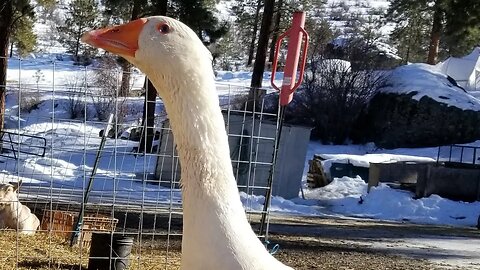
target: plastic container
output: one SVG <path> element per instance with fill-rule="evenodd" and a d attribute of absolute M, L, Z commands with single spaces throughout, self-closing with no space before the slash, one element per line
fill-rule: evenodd
<path fill-rule="evenodd" d="M 132 237 L 117 234 L 103 233 L 94 233 L 92 235 L 89 260 L 88 266 L 88 270 L 124 270 L 128 268 L 129 262 L 129 258 L 133 245 L 134 238 Z"/>

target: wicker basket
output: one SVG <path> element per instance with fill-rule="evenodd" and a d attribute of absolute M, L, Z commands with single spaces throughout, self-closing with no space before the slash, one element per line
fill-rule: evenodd
<path fill-rule="evenodd" d="M 78 213 L 67 211 L 51 210 L 45 210 L 43 214 L 41 225 L 41 230 L 49 232 L 69 240 L 72 234 L 75 223 Z M 85 215 L 83 219 L 83 224 L 81 230 L 81 241 L 83 248 L 88 248 L 90 245 L 92 232 L 114 232 L 119 219 L 117 219 L 101 215 Z"/>

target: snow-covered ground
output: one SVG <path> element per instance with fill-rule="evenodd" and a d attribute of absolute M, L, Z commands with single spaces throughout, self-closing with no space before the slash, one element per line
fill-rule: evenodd
<path fill-rule="evenodd" d="M 29 59 L 20 62 L 14 59 L 9 62 L 8 78 L 11 91 L 7 101 L 7 119 L 21 127 L 21 132 L 32 134 L 45 138 L 47 142 L 47 152 L 45 158 L 25 155 L 18 160 L 7 159 L 0 163 L 0 181 L 24 180 L 25 187 L 22 191 L 26 200 L 52 199 L 68 202 L 74 198 L 80 198 L 86 188 L 100 140 L 99 131 L 105 127 L 106 123 L 93 119 L 70 119 L 62 107 L 66 102 L 62 95 L 53 93 L 67 91 L 64 87 L 80 76 L 85 80 L 91 79 L 90 70 L 73 65 L 68 60 L 58 61 L 56 56 L 44 55 Z M 316 216 L 357 217 L 418 223 L 464 226 L 476 226 L 480 208 L 480 202 L 468 203 L 451 201 L 432 194 L 429 198 L 413 199 L 413 193 L 392 189 L 383 184 L 366 194 L 367 185 L 363 179 L 343 177 L 322 188 L 314 190 L 304 189 L 305 199 L 299 198 L 288 200 L 278 197 L 273 198 L 271 210 L 275 212 Z M 179 190 L 171 189 L 141 181 L 144 171 L 154 172 L 157 159 L 153 156 L 136 156 L 129 151 L 137 145 L 133 141 L 108 139 L 97 172 L 90 201 L 100 203 L 130 204 L 141 201 L 145 205 L 154 206 L 173 203 L 180 207 L 181 198 Z M 336 146 L 332 145 L 324 145 L 311 141 L 307 154 L 303 179 L 294 179 L 294 181 L 305 181 L 308 160 L 315 154 L 322 154 L 327 160 L 324 164 L 326 168 L 333 162 L 348 162 L 367 167 L 370 162 L 389 162 L 403 160 L 432 161 L 436 158 L 438 148 L 404 149 L 385 150 L 376 148 L 373 144 Z M 45 75 L 42 79 L 43 90 L 55 87 L 55 91 L 43 91 L 42 102 L 36 109 L 29 113 L 18 113 L 17 102 L 18 86 L 35 88 L 34 72 L 39 70 Z M 231 94 L 234 91 L 244 91 L 249 83 L 251 74 L 247 72 L 227 72 L 219 71 L 216 78 L 220 96 Z M 264 200 L 263 196 L 255 196 L 242 193 L 241 196 L 247 209 L 261 212 Z M 132 106 L 128 119 L 135 119 L 141 115 L 142 97 L 128 99 L 127 103 Z M 139 88 L 143 78 L 139 74 L 134 80 Z M 269 86 L 269 74 L 265 74 L 264 85 Z M 162 110 L 160 99 L 157 106 L 157 112 Z M 455 91 L 451 91 L 452 101 L 457 96 Z M 28 141 L 23 141 L 25 145 L 32 144 Z M 472 144 L 479 146 L 480 141 Z M 439 94 L 433 91 L 430 95 Z M 281 80 L 281 73 L 277 79 Z"/>
<path fill-rule="evenodd" d="M 47 151 L 45 157 L 22 155 L 17 161 L 0 157 L 0 181 L 23 180 L 25 187 L 22 192 L 25 199 L 32 200 L 53 198 L 65 202 L 83 195 L 91 173 L 100 140 L 99 133 L 107 124 L 103 121 L 99 121 L 94 112 L 94 100 L 84 97 L 85 107 L 89 113 L 82 119 L 71 119 L 68 110 L 72 95 L 71 91 L 78 91 L 86 97 L 95 91 L 95 67 L 86 67 L 74 65 L 62 46 L 51 36 L 52 22 L 47 21 L 36 23 L 35 29 L 40 41 L 38 52 L 22 60 L 13 58 L 9 60 L 7 81 L 10 91 L 7 97 L 6 124 L 10 131 L 36 135 L 46 139 Z M 304 169 L 303 179 L 292 179 L 303 183 L 305 197 L 288 200 L 278 197 L 272 198 L 272 212 L 320 216 L 349 216 L 421 223 L 463 226 L 475 226 L 480 210 L 480 204 L 449 201 L 436 196 L 416 200 L 412 199 L 413 194 L 381 185 L 367 194 L 365 179 L 344 177 L 336 179 L 326 187 L 315 190 L 306 189 L 305 181 L 308 161 L 315 154 L 321 154 L 328 160 L 323 164 L 327 170 L 331 162 L 347 162 L 366 167 L 371 162 L 389 162 L 403 160 L 416 160 L 425 161 L 435 159 L 437 155 L 437 148 L 383 150 L 375 148 L 374 144 L 337 146 L 320 144 L 312 141 L 309 146 Z M 156 156 L 136 156 L 131 151 L 138 144 L 133 141 L 108 139 L 100 161 L 93 187 L 91 201 L 101 203 L 117 202 L 125 204 L 142 202 L 151 206 L 173 203 L 179 206 L 181 201 L 180 191 L 147 183 L 141 179 L 152 179 L 151 175 L 144 176 L 146 171 L 152 173 L 156 166 Z M 428 95 L 439 101 L 464 108 L 475 109 L 480 108 L 479 100 L 450 87 L 445 77 L 435 70 L 421 65 L 411 65 L 400 69 L 394 75 L 402 88 L 395 88 L 406 92 L 417 91 L 417 98 Z M 378 17 L 388 6 L 390 2 L 383 0 L 357 0 L 347 1 L 327 0 L 322 17 L 336 10 L 368 19 Z M 252 73 L 245 71 L 217 71 L 216 76 L 218 93 L 221 99 L 234 94 L 247 92 Z M 142 111 L 143 97 L 130 97 L 122 101 L 129 106 L 124 120 L 131 125 L 138 124 Z M 30 112 L 19 112 L 18 100 L 41 92 L 41 103 Z M 241 197 L 246 208 L 254 211 L 261 210 L 265 198 L 242 193 Z M 132 89 L 141 89 L 144 81 L 143 75 L 133 70 Z M 218 14 L 227 20 L 230 3 L 220 1 Z M 326 18 L 337 29 L 345 28 L 345 18 L 332 18 Z M 265 72 L 263 84 L 269 92 L 274 91 L 270 86 L 270 74 Z M 391 31 L 393 25 L 384 25 L 377 30 L 385 36 Z M 21 142 L 24 147 L 39 142 L 29 138 Z M 156 111 L 159 115 L 163 109 L 161 100 L 157 99 Z M 276 77 L 276 85 L 281 85 L 283 75 L 280 71 Z M 426 80 L 434 76 L 439 82 Z"/>
<path fill-rule="evenodd" d="M 61 202 L 65 204 L 79 204 L 85 194 L 101 139 L 98 133 L 106 127 L 106 123 L 97 119 L 95 113 L 91 113 L 80 119 L 71 119 L 68 110 L 73 91 L 81 90 L 81 94 L 89 96 L 94 89 L 95 68 L 76 66 L 58 45 L 43 40 L 44 51 L 22 60 L 10 59 L 7 75 L 9 90 L 7 97 L 6 118 L 9 131 L 34 135 L 46 139 L 47 151 L 44 157 L 25 155 L 16 160 L 0 156 L 0 182 L 23 180 L 20 199 L 32 202 Z M 299 197 L 289 200 L 274 196 L 271 202 L 271 212 L 285 215 L 383 220 L 395 222 L 474 227 L 480 214 L 480 202 L 468 203 L 449 200 L 433 195 L 427 198 L 413 199 L 415 194 L 381 184 L 367 193 L 366 179 L 346 177 L 336 178 L 327 186 L 312 190 L 305 187 L 309 160 L 317 153 L 327 160 L 323 164 L 326 171 L 333 162 L 346 162 L 367 168 L 370 162 L 390 162 L 407 160 L 430 161 L 437 159 L 438 148 L 393 149 L 389 150 L 379 149 L 372 144 L 360 145 L 325 145 L 311 140 L 306 156 L 303 178 L 291 180 L 302 182 L 303 192 L 299 192 Z M 142 179 L 156 181 L 152 175 L 157 165 L 157 157 L 153 155 L 136 155 L 131 151 L 139 143 L 131 141 L 116 139 L 107 139 L 93 183 L 89 203 L 131 208 L 140 207 L 142 211 L 175 211 L 181 208 L 181 194 L 179 189 L 165 187 Z M 433 68 L 420 65 L 411 65 L 402 68 L 393 74 L 401 87 L 394 91 L 416 92 L 416 99 L 427 95 L 441 102 L 462 108 L 480 110 L 480 101 L 451 86 L 444 75 Z M 474 255 L 478 250 L 475 246 L 479 241 L 468 238 L 423 239 L 406 239 L 403 244 L 378 241 L 378 248 L 429 248 L 436 245 L 448 254 L 452 254 L 464 248 Z M 246 93 L 252 74 L 246 71 L 216 71 L 217 88 L 220 99 L 239 93 Z M 143 97 L 129 97 L 122 102 L 129 106 L 124 119 L 131 125 L 138 124 L 142 111 Z M 262 211 L 265 197 L 240 193 L 242 201 L 247 210 L 253 212 Z M 21 112 L 18 108 L 18 100 L 41 92 L 41 103 L 30 112 Z M 132 82 L 133 89 L 141 89 L 144 79 L 143 75 L 134 70 Z M 23 138 L 21 146 L 26 148 L 39 143 L 38 139 Z M 388 1 L 365 1 L 365 5 L 386 7 Z M 265 72 L 263 85 L 270 92 L 274 91 L 270 86 L 270 74 Z M 93 112 L 94 101 L 90 98 L 84 98 L 86 108 Z M 158 98 L 156 108 L 157 114 L 161 114 L 163 109 L 162 102 Z M 277 85 L 281 84 L 283 73 L 276 75 Z M 48 32 L 47 26 L 38 26 L 39 31 Z M 452 265 L 463 265 L 463 262 L 447 262 Z M 480 140 L 469 145 L 480 146 Z"/>

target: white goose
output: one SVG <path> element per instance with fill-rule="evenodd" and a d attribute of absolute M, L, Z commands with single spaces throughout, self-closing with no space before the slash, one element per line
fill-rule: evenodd
<path fill-rule="evenodd" d="M 242 206 L 235 181 L 231 163 L 227 136 L 215 86 L 210 53 L 191 29 L 182 23 L 169 17 L 157 16 L 135 20 L 123 25 L 92 31 L 84 34 L 83 41 L 95 47 L 102 48 L 125 58 L 145 73 L 151 80 L 163 100 L 177 144 L 177 149 L 182 166 L 183 222 L 182 257 L 181 265 L 183 269 L 227 270 L 246 269 L 290 269 L 271 256 L 251 229 Z"/>

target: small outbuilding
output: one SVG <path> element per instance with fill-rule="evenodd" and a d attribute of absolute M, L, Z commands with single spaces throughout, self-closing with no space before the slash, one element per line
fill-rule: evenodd
<path fill-rule="evenodd" d="M 230 154 L 235 175 L 240 191 L 256 195 L 265 195 L 268 185 L 268 180 L 272 165 L 277 127 L 277 122 L 268 117 L 256 115 L 253 118 L 252 113 L 225 111 L 224 117 L 229 138 Z M 289 125 L 285 124 L 282 129 L 278 150 L 274 177 L 272 194 L 286 199 L 295 198 L 299 194 L 311 129 L 307 127 Z M 162 124 L 159 146 L 160 150 L 155 172 L 155 176 L 162 186 L 177 188 L 180 178 L 180 164 L 174 146 L 174 139 L 167 119 Z"/>

